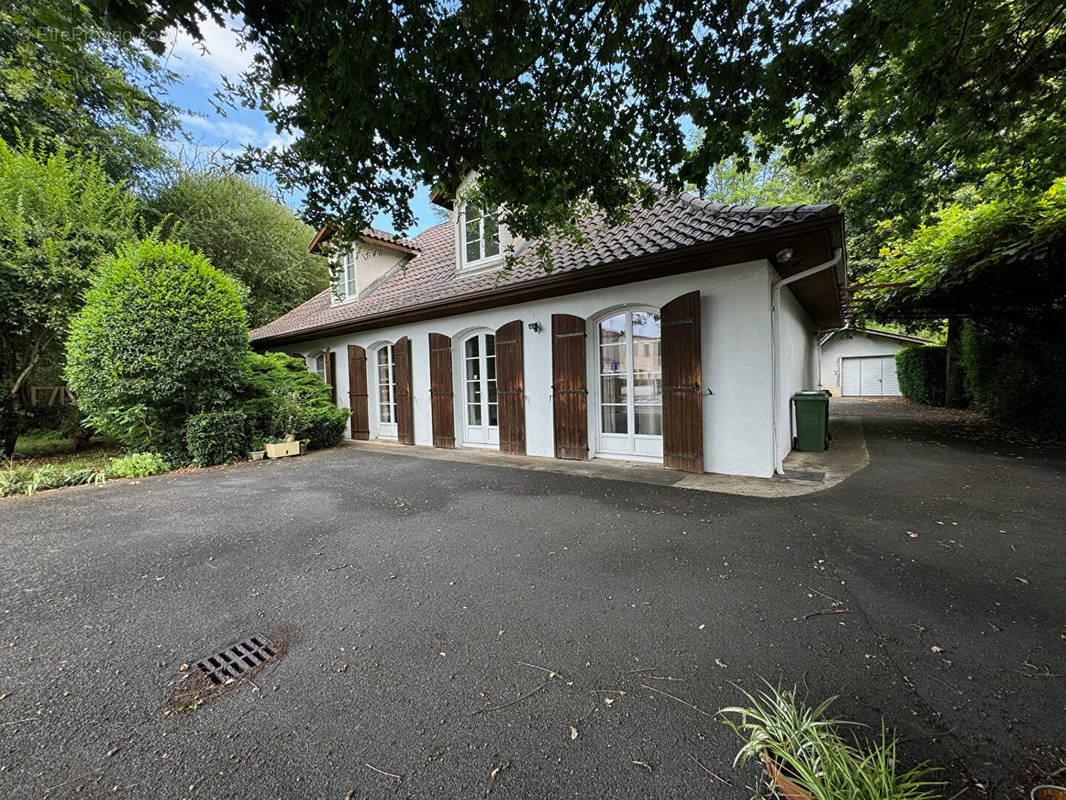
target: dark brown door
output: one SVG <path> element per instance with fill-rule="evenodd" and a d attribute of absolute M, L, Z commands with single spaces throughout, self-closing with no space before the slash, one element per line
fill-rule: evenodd
<path fill-rule="evenodd" d="M 411 351 L 411 344 L 408 337 L 401 337 L 394 346 L 394 356 L 395 360 L 394 371 L 396 398 L 397 437 L 400 443 L 410 445 L 414 444 L 413 401 L 411 386 L 412 376 Z"/>
<path fill-rule="evenodd" d="M 496 358 L 500 452 L 513 454 L 524 454 L 526 449 L 524 402 L 523 328 L 521 319 L 503 325 L 495 333 L 495 354 Z"/>
<path fill-rule="evenodd" d="M 336 372 L 336 356 L 334 352 L 327 348 L 324 353 L 325 357 L 324 361 L 325 373 L 325 383 L 329 386 L 331 403 L 336 406 L 336 382 L 335 378 Z"/>
<path fill-rule="evenodd" d="M 699 473 L 703 472 L 703 434 L 701 386 L 702 382 L 701 349 L 700 293 L 695 291 L 676 298 L 665 305 L 660 311 L 662 346 L 663 401 L 663 433 L 664 465 L 670 468 Z"/>
<path fill-rule="evenodd" d="M 451 338 L 445 335 L 430 332 L 429 340 L 430 384 L 431 394 L 433 447 L 450 448 L 455 447 L 454 424 Z"/>
<path fill-rule="evenodd" d="M 586 352 L 586 329 L 585 320 L 577 316 L 555 313 L 552 317 L 552 337 L 553 403 L 555 454 L 559 459 L 583 460 L 588 458 L 588 424 Z"/>
<path fill-rule="evenodd" d="M 366 440 L 370 439 L 368 401 L 367 364 L 366 350 L 362 347 L 355 345 L 347 345 L 348 356 L 349 400 L 351 415 L 351 439 Z"/>

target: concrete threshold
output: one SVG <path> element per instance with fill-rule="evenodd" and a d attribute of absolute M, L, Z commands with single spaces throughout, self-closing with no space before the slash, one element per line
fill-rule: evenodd
<path fill-rule="evenodd" d="M 379 440 L 365 441 L 346 440 L 344 446 L 359 450 L 437 460 L 512 468 L 681 488 L 700 491 L 769 498 L 798 496 L 819 492 L 836 485 L 870 463 L 862 423 L 856 419 L 834 419 L 832 423 L 833 442 L 829 450 L 819 453 L 792 452 L 785 460 L 785 475 L 772 478 L 761 478 L 710 473 L 694 474 L 668 469 L 658 465 L 600 458 L 583 461 L 573 461 L 537 456 L 517 456 L 479 448 L 444 449 Z"/>

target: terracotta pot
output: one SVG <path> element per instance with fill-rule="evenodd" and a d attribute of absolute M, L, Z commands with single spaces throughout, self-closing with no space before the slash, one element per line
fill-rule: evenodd
<path fill-rule="evenodd" d="M 787 800 L 817 800 L 814 796 L 797 785 L 785 775 L 781 771 L 777 764 L 773 760 L 765 748 L 762 752 L 762 759 L 767 773 L 773 782 L 779 795 Z"/>
<path fill-rule="evenodd" d="M 1031 800 L 1066 800 L 1066 787 L 1047 785 L 1042 785 L 1034 788 L 1031 793 Z"/>

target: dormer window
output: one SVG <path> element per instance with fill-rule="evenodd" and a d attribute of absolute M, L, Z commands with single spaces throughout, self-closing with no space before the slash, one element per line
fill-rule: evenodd
<path fill-rule="evenodd" d="M 340 272 L 335 287 L 335 293 L 340 300 L 357 297 L 356 260 L 355 251 L 350 251 L 343 254 L 340 258 Z"/>
<path fill-rule="evenodd" d="M 464 210 L 461 227 L 463 239 L 461 251 L 464 257 L 464 265 L 468 266 L 493 259 L 500 255 L 500 235 L 498 218 L 495 212 L 486 212 L 478 206 L 469 203 Z"/>

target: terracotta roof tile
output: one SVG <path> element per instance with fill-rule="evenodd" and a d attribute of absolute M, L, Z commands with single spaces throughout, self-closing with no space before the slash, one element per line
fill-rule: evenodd
<path fill-rule="evenodd" d="M 607 228 L 603 212 L 592 213 L 581 222 L 582 233 L 589 239 L 586 247 L 563 237 L 549 239 L 548 246 L 554 273 L 572 271 L 774 228 L 838 213 L 835 205 L 815 205 L 760 207 L 712 204 L 687 193 L 672 195 L 655 185 L 659 197 L 650 208 L 637 207 L 627 223 Z M 281 317 L 251 332 L 252 340 L 267 339 L 355 321 L 367 317 L 498 288 L 503 289 L 543 276 L 536 254 L 536 241 L 520 249 L 518 262 L 508 274 L 493 272 L 466 276 L 456 275 L 453 225 L 446 222 L 427 229 L 412 240 L 402 240 L 405 245 L 420 251 L 402 268 L 358 301 L 333 306 L 330 290 L 326 290 Z M 373 230 L 372 236 L 394 241 L 392 235 Z"/>

